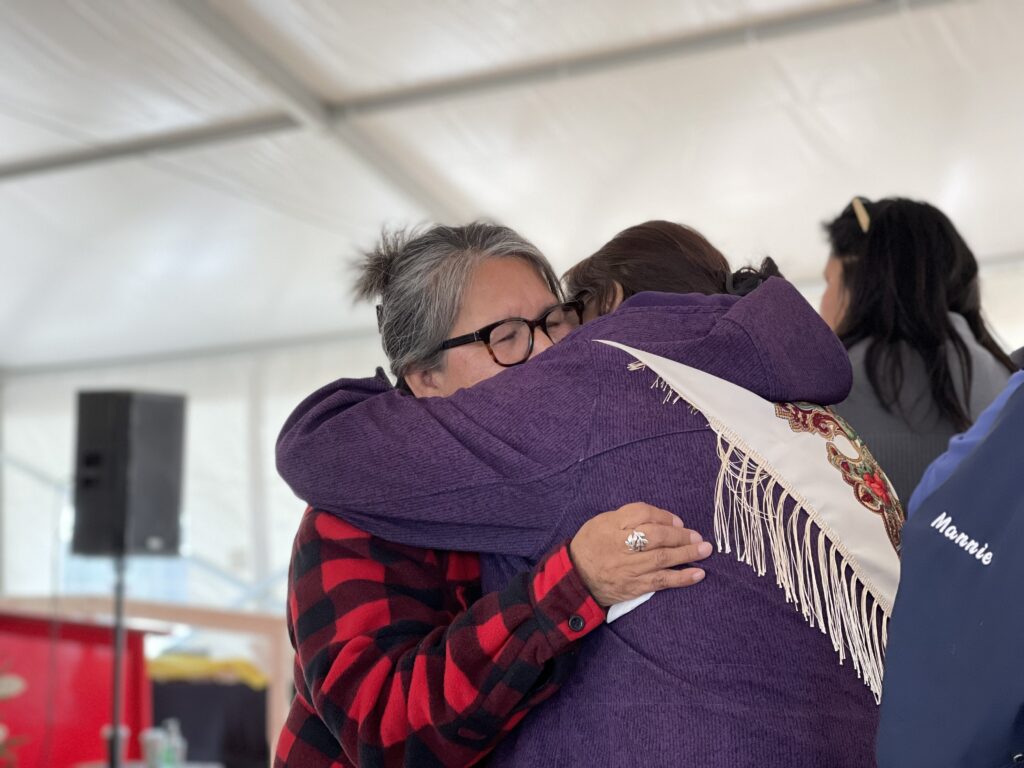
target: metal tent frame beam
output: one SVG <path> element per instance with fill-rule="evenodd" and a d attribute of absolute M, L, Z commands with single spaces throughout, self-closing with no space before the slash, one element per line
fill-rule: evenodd
<path fill-rule="evenodd" d="M 295 130 L 300 127 L 295 119 L 284 113 L 276 113 L 249 117 L 167 132 L 154 133 L 147 136 L 63 151 L 0 163 L 0 181 L 16 179 L 125 159 L 207 146 L 285 131 Z"/>
<path fill-rule="evenodd" d="M 288 114 L 304 127 L 318 131 L 358 157 L 367 167 L 381 176 L 438 220 L 459 220 L 471 214 L 471 209 L 467 202 L 459 199 L 454 191 L 446 189 L 421 163 L 399 162 L 395 155 L 352 124 L 344 124 L 332 116 L 332 108 L 264 48 L 259 41 L 249 37 L 231 21 L 220 13 L 206 0 L 170 0 L 171 4 L 198 26 L 222 48 L 228 51 L 278 97 Z"/>
<path fill-rule="evenodd" d="M 357 129 L 351 118 L 387 113 L 412 107 L 592 75 L 638 65 L 814 32 L 818 30 L 956 3 L 964 0 L 848 0 L 671 37 L 514 67 L 504 70 L 449 79 L 327 103 L 321 100 L 254 40 L 248 37 L 210 6 L 207 0 L 168 0 L 242 61 L 254 74 L 273 89 L 286 108 L 282 113 L 239 118 L 235 121 L 163 133 L 0 163 L 0 182 L 56 171 L 156 153 L 165 153 L 276 132 L 309 128 L 327 132 L 436 217 L 462 219 L 472 208 L 453 191 L 440 186 L 440 179 L 407 161 L 400 164 L 391 151 Z"/>
<path fill-rule="evenodd" d="M 384 112 L 453 99 L 471 97 L 499 90 L 525 87 L 589 76 L 624 68 L 791 37 L 835 27 L 951 4 L 963 0 L 843 0 L 781 14 L 776 14 L 673 36 L 494 71 L 351 98 L 332 106 L 332 113 L 338 119 Z"/>

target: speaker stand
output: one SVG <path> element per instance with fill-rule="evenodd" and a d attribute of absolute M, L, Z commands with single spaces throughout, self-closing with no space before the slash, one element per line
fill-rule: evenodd
<path fill-rule="evenodd" d="M 121 722 L 123 705 L 122 686 L 122 666 L 125 642 L 124 610 L 126 558 L 124 554 L 116 554 L 114 558 L 115 579 L 114 590 L 114 649 L 112 705 L 112 729 L 108 744 L 109 768 L 122 768 Z"/>

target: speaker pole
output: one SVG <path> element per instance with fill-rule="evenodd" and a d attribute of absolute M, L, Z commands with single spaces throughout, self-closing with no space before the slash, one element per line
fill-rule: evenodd
<path fill-rule="evenodd" d="M 122 689 L 122 663 L 124 655 L 125 638 L 124 615 L 125 581 L 125 554 L 114 555 L 115 580 L 114 591 L 115 614 L 114 621 L 114 645 L 112 722 L 113 726 L 109 743 L 109 768 L 122 768 L 121 725 L 123 704 Z"/>

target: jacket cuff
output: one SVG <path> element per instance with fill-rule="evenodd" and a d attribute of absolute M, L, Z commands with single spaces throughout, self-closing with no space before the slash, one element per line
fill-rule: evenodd
<path fill-rule="evenodd" d="M 567 541 L 547 556 L 533 571 L 531 583 L 531 596 L 536 612 L 552 650 L 554 656 L 567 650 L 577 641 L 605 622 L 607 610 L 599 605 L 590 593 L 572 562 Z"/>

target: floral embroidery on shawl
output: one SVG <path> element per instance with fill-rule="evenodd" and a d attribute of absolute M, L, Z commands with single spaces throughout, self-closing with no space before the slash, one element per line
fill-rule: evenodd
<path fill-rule="evenodd" d="M 775 412 L 778 417 L 786 420 L 793 431 L 817 434 L 827 440 L 826 453 L 829 463 L 840 472 L 845 482 L 853 488 L 854 494 L 860 504 L 881 517 L 887 534 L 896 552 L 900 552 L 901 530 L 905 517 L 902 506 L 888 479 L 867 447 L 850 425 L 830 408 L 806 402 L 793 403 L 776 403 Z M 837 446 L 835 438 L 845 438 L 855 454 L 850 456 Z"/>

